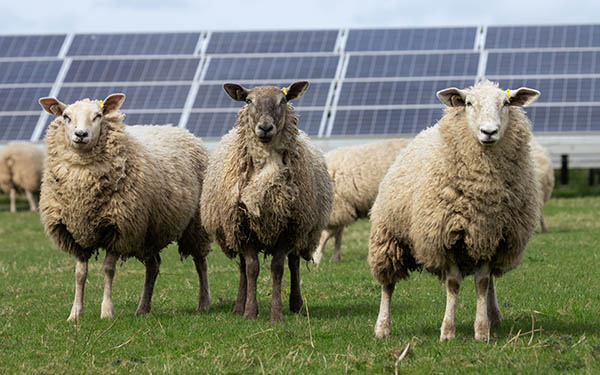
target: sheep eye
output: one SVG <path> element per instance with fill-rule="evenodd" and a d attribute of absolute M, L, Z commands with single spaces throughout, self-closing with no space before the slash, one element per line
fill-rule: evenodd
<path fill-rule="evenodd" d="M 65 114 L 64 113 L 63 117 L 66 122 L 70 122 L 71 120 L 69 116 Z"/>
<path fill-rule="evenodd" d="M 248 98 L 247 97 L 246 102 L 247 104 L 251 104 L 252 102 L 252 100 Z"/>
<path fill-rule="evenodd" d="M 469 101 L 467 101 L 466 104 L 466 106 L 471 107 L 472 105 L 473 104 Z"/>
<path fill-rule="evenodd" d="M 97 114 L 94 118 L 93 121 L 96 121 L 102 118 L 102 115 L 101 114 Z"/>
<path fill-rule="evenodd" d="M 510 102 L 508 101 L 504 101 L 503 106 L 505 107 L 510 105 Z"/>

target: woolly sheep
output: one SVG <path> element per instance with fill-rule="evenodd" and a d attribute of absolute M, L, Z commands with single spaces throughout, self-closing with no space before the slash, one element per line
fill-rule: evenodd
<path fill-rule="evenodd" d="M 319 264 L 322 260 L 324 248 L 331 237 L 335 236 L 334 252 L 331 261 L 341 261 L 341 244 L 344 227 L 350 225 L 358 219 L 367 217 L 377 195 L 379 184 L 387 171 L 394 161 L 399 151 L 407 145 L 410 140 L 404 139 L 393 139 L 362 145 L 344 147 L 328 152 L 325 156 L 328 170 L 333 182 L 334 198 L 332 210 L 327 228 L 321 234 L 319 245 L 313 257 L 315 263 Z"/>
<path fill-rule="evenodd" d="M 0 188 L 6 193 L 10 194 L 10 211 L 16 213 L 16 194 L 24 192 L 29 203 L 30 211 L 37 211 L 36 197 L 39 193 L 43 169 L 44 156 L 44 151 L 39 147 L 33 144 L 24 142 L 11 142 L 4 147 L 0 152 Z"/>
<path fill-rule="evenodd" d="M 550 156 L 545 148 L 542 147 L 536 140 L 532 138 L 530 144 L 534 165 L 535 175 L 540 187 L 539 194 L 540 195 L 539 199 L 541 203 L 540 212 L 540 224 L 542 232 L 547 232 L 548 230 L 545 224 L 543 213 L 543 209 L 544 203 L 550 199 L 554 187 L 555 181 L 554 172 Z"/>
<path fill-rule="evenodd" d="M 272 299 L 270 307 L 270 321 L 282 320 L 281 284 L 286 254 L 291 274 L 290 311 L 299 312 L 303 304 L 300 288 L 299 257 L 310 260 L 319 238 L 320 233 L 327 223 L 332 203 L 332 187 L 323 156 L 310 142 L 308 138 L 297 126 L 298 118 L 293 108 L 288 102 L 300 97 L 308 87 L 308 82 L 295 82 L 287 90 L 265 85 L 249 90 L 237 84 L 225 84 L 224 89 L 232 99 L 248 103 L 239 111 L 235 127 L 223 137 L 209 163 L 201 197 L 201 211 L 204 225 L 208 233 L 215 236 L 223 252 L 230 258 L 240 256 L 240 280 L 237 297 L 233 313 L 251 319 L 257 318 L 256 284 L 259 272 L 258 252 L 274 256 L 271 263 L 272 289 Z"/>
<path fill-rule="evenodd" d="M 46 139 L 47 148 L 46 171 L 43 178 L 40 203 L 40 213 L 46 232 L 60 249 L 76 257 L 75 296 L 69 322 L 83 317 L 83 297 L 89 258 L 101 248 L 107 250 L 103 266 L 104 284 L 101 318 L 111 318 L 115 315 L 112 299 L 112 283 L 118 259 L 136 258 L 146 265 L 144 289 L 135 315 L 150 313 L 152 295 L 161 260 L 159 252 L 174 240 L 178 242 L 181 257 L 192 256 L 199 276 L 199 291 L 198 310 L 207 311 L 211 302 L 207 274 L 206 256 L 210 250 L 208 236 L 201 226 L 199 203 L 204 172 L 208 161 L 208 155 L 202 141 L 183 129 L 166 126 L 136 126 L 126 127 L 123 123 L 124 115 L 118 111 L 125 98 L 124 94 L 111 94 L 103 102 L 84 99 L 68 106 L 53 98 L 41 98 L 40 103 L 45 110 L 58 117 L 48 127 Z"/>
<path fill-rule="evenodd" d="M 423 131 L 401 152 L 381 183 L 378 195 L 371 212 L 371 229 L 368 260 L 372 273 L 382 286 L 380 310 L 375 329 L 375 335 L 380 338 L 390 335 L 390 302 L 396 281 L 409 277 L 409 271 L 423 268 L 439 277 L 445 283 L 447 294 L 446 309 L 440 336 L 441 342 L 455 337 L 455 315 L 458 292 L 463 277 L 474 273 L 477 304 L 474 328 L 476 340 L 487 340 L 489 336 L 489 323 L 501 324 L 501 315 L 497 301 L 493 279 L 516 267 L 520 262 L 526 245 L 537 223 L 539 211 L 537 189 L 529 147 L 530 123 L 521 107 L 534 101 L 539 95 L 538 91 L 527 88 L 504 92 L 491 82 L 485 81 L 466 89 L 448 88 L 437 93 L 438 98 L 446 105 L 445 114 L 436 125 Z"/>

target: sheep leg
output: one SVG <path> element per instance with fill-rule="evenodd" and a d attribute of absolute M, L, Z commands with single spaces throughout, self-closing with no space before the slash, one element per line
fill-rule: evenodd
<path fill-rule="evenodd" d="M 137 309 L 135 313 L 136 317 L 150 312 L 151 308 L 151 302 L 156 279 L 158 275 L 161 261 L 160 254 L 155 255 L 150 257 L 145 260 L 145 266 L 146 270 L 145 275 L 145 280 L 142 295 Z"/>
<path fill-rule="evenodd" d="M 246 265 L 244 257 L 241 253 L 240 255 L 240 278 L 238 292 L 236 302 L 233 311 L 233 315 L 243 315 L 245 307 L 247 291 Z"/>
<path fill-rule="evenodd" d="M 313 260 L 317 265 L 321 263 L 325 247 L 329 239 L 333 236 L 334 232 L 332 230 L 326 229 L 321 232 L 320 242 L 313 256 Z"/>
<path fill-rule="evenodd" d="M 301 293 L 300 284 L 300 259 L 298 255 L 290 253 L 288 256 L 288 265 L 290 272 L 291 285 L 289 305 L 290 305 L 290 311 L 294 313 L 299 313 L 303 306 L 303 301 Z"/>
<path fill-rule="evenodd" d="M 489 339 L 488 301 L 490 278 L 491 275 L 489 265 L 487 262 L 481 265 L 475 272 L 475 284 L 477 304 L 474 328 L 475 332 L 475 340 L 486 341 Z"/>
<path fill-rule="evenodd" d="M 490 275 L 489 288 L 488 287 L 487 300 L 488 318 L 490 322 L 491 326 L 500 327 L 502 323 L 502 315 L 498 303 L 494 283 L 494 279 L 492 275 Z"/>
<path fill-rule="evenodd" d="M 276 252 L 273 256 L 271 263 L 272 291 L 272 298 L 270 308 L 270 322 L 283 321 L 282 304 L 281 295 L 282 281 L 284 270 L 285 257 L 285 253 L 281 252 Z"/>
<path fill-rule="evenodd" d="M 257 279 L 259 275 L 259 264 L 258 253 L 252 249 L 244 253 L 246 265 L 246 276 L 247 280 L 246 301 L 244 311 L 244 318 L 249 319 L 256 319 L 258 315 L 257 295 L 256 297 L 257 289 Z"/>
<path fill-rule="evenodd" d="M 10 195 L 10 212 L 12 213 L 16 213 L 16 189 L 13 187 L 11 187 L 9 195 Z"/>
<path fill-rule="evenodd" d="M 83 304 L 85 283 L 87 278 L 88 266 L 87 259 L 77 258 L 76 262 L 75 279 L 75 294 L 74 301 L 72 307 L 71 312 L 67 320 L 72 322 L 73 321 L 77 321 L 82 318 L 84 310 L 84 302 Z"/>
<path fill-rule="evenodd" d="M 32 192 L 28 190 L 26 192 L 26 196 L 28 200 L 30 208 L 30 211 L 37 211 L 37 207 L 35 199 Z"/>
<path fill-rule="evenodd" d="M 114 277 L 116 270 L 116 264 L 118 259 L 118 255 L 108 252 L 107 252 L 102 269 L 104 274 L 104 291 L 103 298 L 101 306 L 101 318 L 109 318 L 109 319 L 114 317 L 114 307 L 112 299 L 112 285 Z"/>
<path fill-rule="evenodd" d="M 199 279 L 199 295 L 197 311 L 208 312 L 211 304 L 211 299 L 209 283 L 208 279 L 207 262 L 205 256 L 194 256 L 193 258 L 196 269 Z"/>
<path fill-rule="evenodd" d="M 375 327 L 375 336 L 378 338 L 385 338 L 390 336 L 391 328 L 390 322 L 391 308 L 391 300 L 395 287 L 395 283 L 388 284 L 383 284 L 381 291 L 381 297 L 379 313 Z"/>
<path fill-rule="evenodd" d="M 540 221 L 541 229 L 542 233 L 547 233 L 548 231 L 547 227 L 546 227 L 543 215 L 540 216 Z"/>
<path fill-rule="evenodd" d="M 334 251 L 333 255 L 331 259 L 331 262 L 337 262 L 341 261 L 341 249 L 342 237 L 344 228 L 342 226 L 335 234 L 335 242 Z"/>
<path fill-rule="evenodd" d="M 444 318 L 441 327 L 440 341 L 445 341 L 455 339 L 455 326 L 456 308 L 459 291 L 462 280 L 462 276 L 457 266 L 453 264 L 447 272 L 445 276 L 446 292 L 446 305 Z"/>

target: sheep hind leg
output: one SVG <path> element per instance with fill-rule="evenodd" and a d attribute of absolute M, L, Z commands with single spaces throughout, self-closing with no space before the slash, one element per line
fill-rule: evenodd
<path fill-rule="evenodd" d="M 150 312 L 151 310 L 152 297 L 157 276 L 158 276 L 160 267 L 161 259 L 159 254 L 155 254 L 155 255 L 145 259 L 145 268 L 146 268 L 144 285 L 142 293 L 138 307 L 135 313 L 136 316 L 144 315 Z"/>
<path fill-rule="evenodd" d="M 335 236 L 335 240 L 334 251 L 331 260 L 331 262 L 337 262 L 341 261 L 341 249 L 342 237 L 344 229 L 342 226 L 340 229 L 336 231 Z"/>
<path fill-rule="evenodd" d="M 15 188 L 11 188 L 9 195 L 10 195 L 10 212 L 12 213 L 16 213 L 16 190 Z"/>
<path fill-rule="evenodd" d="M 288 265 L 290 272 L 290 280 L 291 286 L 289 304 L 291 312 L 295 313 L 299 313 L 303 306 L 303 301 L 301 293 L 300 282 L 300 259 L 298 255 L 291 253 L 288 256 Z"/>
<path fill-rule="evenodd" d="M 72 307 L 71 312 L 67 320 L 72 322 L 73 321 L 77 321 L 83 317 L 84 307 L 84 295 L 85 283 L 87 278 L 88 268 L 88 263 L 87 259 L 77 258 L 76 262 L 75 279 L 75 294 L 74 301 Z"/>
<path fill-rule="evenodd" d="M 255 250 L 250 250 L 245 252 L 244 256 L 245 258 L 247 286 L 246 289 L 246 299 L 244 311 L 244 318 L 249 319 L 256 319 L 258 315 L 257 292 L 257 281 L 260 269 L 259 263 L 258 254 Z"/>
<path fill-rule="evenodd" d="M 498 303 L 494 283 L 494 279 L 492 275 L 490 275 L 490 279 L 489 284 L 487 296 L 487 312 L 489 321 L 491 326 L 497 327 L 501 327 L 502 321 L 502 315 Z"/>
<path fill-rule="evenodd" d="M 491 275 L 489 265 L 487 262 L 481 265 L 475 272 L 475 284 L 477 304 L 476 305 L 476 314 L 474 326 L 475 336 L 475 340 L 482 341 L 489 341 L 489 332 L 488 303 L 489 287 Z"/>
<path fill-rule="evenodd" d="M 240 253 L 240 278 L 238 292 L 236 302 L 233 311 L 233 315 L 243 315 L 244 313 L 246 300 L 247 290 L 246 265 L 244 256 Z"/>
<path fill-rule="evenodd" d="M 541 232 L 543 233 L 547 233 L 548 231 L 543 215 L 541 215 L 540 218 Z"/>
<path fill-rule="evenodd" d="M 319 244 L 314 254 L 313 255 L 313 260 L 318 266 L 321 262 L 323 257 L 323 253 L 327 243 L 330 238 L 334 235 L 334 231 L 328 229 L 324 229 L 321 233 Z"/>
<path fill-rule="evenodd" d="M 26 192 L 26 196 L 29 203 L 30 209 L 31 212 L 37 211 L 37 206 L 36 201 L 31 191 L 27 190 Z"/>
<path fill-rule="evenodd" d="M 391 300 L 395 287 L 395 283 L 388 284 L 382 284 L 380 307 L 378 316 L 374 331 L 377 338 L 385 338 L 390 336 L 391 330 L 390 318 L 391 312 Z"/>
<path fill-rule="evenodd" d="M 211 304 L 210 286 L 209 286 L 207 265 L 206 256 L 194 256 L 193 258 L 196 270 L 198 274 L 199 282 L 199 291 L 198 304 L 197 311 L 204 312 L 208 312 Z"/>
<path fill-rule="evenodd" d="M 114 317 L 114 305 L 112 299 L 112 286 L 114 277 L 116 270 L 116 265 L 118 258 L 118 256 L 107 251 L 102 269 L 104 274 L 104 289 L 103 298 L 101 306 L 101 318 L 106 318 L 110 319 Z"/>
<path fill-rule="evenodd" d="M 282 283 L 282 279 L 284 271 L 285 255 L 283 252 L 274 253 L 271 263 L 272 291 L 272 298 L 270 308 L 270 318 L 271 322 L 281 321 L 283 320 L 282 305 L 281 293 Z"/>
<path fill-rule="evenodd" d="M 456 265 L 451 265 L 445 276 L 446 294 L 446 305 L 444 319 L 440 331 L 440 341 L 447 341 L 455 338 L 455 325 L 456 309 L 459 291 L 462 280 L 462 276 L 459 269 Z"/>

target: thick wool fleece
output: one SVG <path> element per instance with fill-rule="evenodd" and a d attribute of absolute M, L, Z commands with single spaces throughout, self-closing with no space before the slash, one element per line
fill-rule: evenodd
<path fill-rule="evenodd" d="M 257 140 L 249 120 L 246 107 L 240 110 L 235 127 L 223 137 L 217 150 L 212 156 L 206 175 L 201 202 L 203 223 L 208 233 L 213 234 L 226 255 L 233 257 L 242 252 L 248 243 L 268 254 L 283 250 L 288 254 L 293 251 L 307 260 L 311 259 L 321 231 L 328 221 L 332 200 L 331 183 L 322 154 L 311 144 L 307 136 L 297 128 L 297 117 L 292 107 L 288 105 L 285 124 L 279 134 L 280 147 L 270 152 Z"/>
<path fill-rule="evenodd" d="M 540 184 L 540 200 L 542 204 L 549 200 L 553 191 L 555 182 L 554 172 L 550 156 L 547 151 L 536 141 L 532 138 L 530 143 L 531 151 L 535 168 L 535 175 Z"/>
<path fill-rule="evenodd" d="M 0 189 L 7 193 L 13 188 L 19 192 L 27 191 L 34 192 L 39 192 L 41 183 L 45 153 L 41 148 L 29 143 L 23 142 L 11 142 L 4 147 L 0 152 Z"/>
<path fill-rule="evenodd" d="M 41 218 L 47 232 L 60 249 L 86 260 L 100 248 L 119 254 L 121 258 L 135 257 L 142 260 L 156 253 L 173 241 L 180 240 L 179 252 L 183 255 L 206 255 L 209 250 L 209 238 L 202 228 L 199 213 L 199 202 L 204 173 L 207 163 L 208 155 L 201 141 L 185 130 L 168 126 L 141 126 L 125 127 L 122 122 L 124 115 L 117 112 L 104 116 L 100 138 L 94 148 L 88 153 L 79 153 L 68 146 L 63 129 L 63 120 L 60 116 L 49 125 L 46 140 L 48 154 L 46 172 L 43 180 L 40 204 Z"/>
<path fill-rule="evenodd" d="M 434 126 L 423 131 L 401 152 L 381 183 L 379 193 L 371 213 L 372 226 L 368 260 L 373 274 L 380 283 L 389 284 L 408 276 L 408 271 L 421 266 L 440 277 L 450 262 L 456 262 L 464 276 L 472 273 L 474 264 L 480 261 L 489 261 L 493 274 L 498 276 L 520 264 L 525 247 L 537 224 L 539 212 L 537 190 L 529 148 L 530 123 L 520 107 L 510 107 L 508 127 L 502 139 L 494 147 L 483 148 L 473 135 L 466 122 L 464 107 L 446 108 L 446 115 Z"/>
<path fill-rule="evenodd" d="M 334 185 L 334 201 L 328 227 L 331 229 L 348 225 L 360 218 L 367 217 L 378 193 L 379 184 L 394 161 L 400 150 L 409 143 L 409 139 L 393 139 L 362 145 L 338 148 L 325 155 L 328 169 Z"/>

